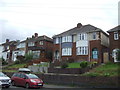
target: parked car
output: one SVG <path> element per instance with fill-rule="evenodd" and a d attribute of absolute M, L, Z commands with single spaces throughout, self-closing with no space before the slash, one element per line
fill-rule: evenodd
<path fill-rule="evenodd" d="M 16 85 L 19 86 L 24 86 L 26 88 L 42 88 L 43 86 L 43 82 L 39 77 L 34 74 L 21 72 L 17 72 L 16 74 L 15 72 L 11 78 L 11 83 L 14 87 Z"/>
<path fill-rule="evenodd" d="M 11 79 L 6 75 L 2 72 L 0 72 L 0 86 L 3 87 L 9 88 L 10 87 Z"/>

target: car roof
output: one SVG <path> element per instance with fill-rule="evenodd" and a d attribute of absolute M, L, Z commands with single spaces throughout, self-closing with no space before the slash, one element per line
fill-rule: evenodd
<path fill-rule="evenodd" d="M 22 72 L 30 72 L 30 69 L 26 68 L 19 68 L 19 70 L 17 71 Z"/>

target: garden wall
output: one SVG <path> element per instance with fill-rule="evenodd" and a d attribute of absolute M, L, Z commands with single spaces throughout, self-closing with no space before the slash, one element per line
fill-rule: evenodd
<path fill-rule="evenodd" d="M 100 77 L 86 76 L 72 75 L 73 74 L 69 75 L 71 74 L 67 75 L 53 74 L 35 74 L 38 75 L 45 83 L 56 84 L 70 85 L 74 85 L 82 87 L 94 88 L 92 87 L 97 88 L 97 87 L 104 88 L 117 88 L 119 87 L 120 89 L 120 77 Z M 10 78 L 13 73 L 7 73 L 9 72 L 6 73 Z"/>
<path fill-rule="evenodd" d="M 81 74 L 85 72 L 88 72 L 90 68 L 83 68 L 85 69 L 79 68 L 63 68 L 65 69 L 57 68 L 48 68 L 48 73 L 52 73 L 65 74 Z"/>

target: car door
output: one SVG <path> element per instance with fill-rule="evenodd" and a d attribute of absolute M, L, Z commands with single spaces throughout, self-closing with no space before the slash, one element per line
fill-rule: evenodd
<path fill-rule="evenodd" d="M 23 72 L 22 74 L 21 72 L 19 82 L 20 86 L 25 86 L 26 82 L 26 78 Z"/>

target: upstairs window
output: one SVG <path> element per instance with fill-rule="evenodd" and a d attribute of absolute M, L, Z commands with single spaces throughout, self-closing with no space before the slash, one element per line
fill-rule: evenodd
<path fill-rule="evenodd" d="M 29 42 L 28 45 L 29 46 L 34 46 L 34 43 L 33 42 Z"/>
<path fill-rule="evenodd" d="M 95 31 L 93 34 L 93 39 L 96 39 L 96 35 L 97 36 Z"/>
<path fill-rule="evenodd" d="M 56 44 L 59 44 L 59 38 L 56 38 L 55 41 Z"/>
<path fill-rule="evenodd" d="M 72 36 L 64 36 L 63 38 L 62 36 L 62 40 L 63 44 L 65 42 L 72 42 Z"/>
<path fill-rule="evenodd" d="M 79 40 L 86 40 L 87 38 L 87 34 L 79 34 Z"/>
<path fill-rule="evenodd" d="M 43 41 L 40 41 L 39 44 L 42 45 L 43 45 Z"/>
<path fill-rule="evenodd" d="M 114 32 L 114 40 L 118 40 L 119 38 L 119 36 L 118 32 Z"/>

